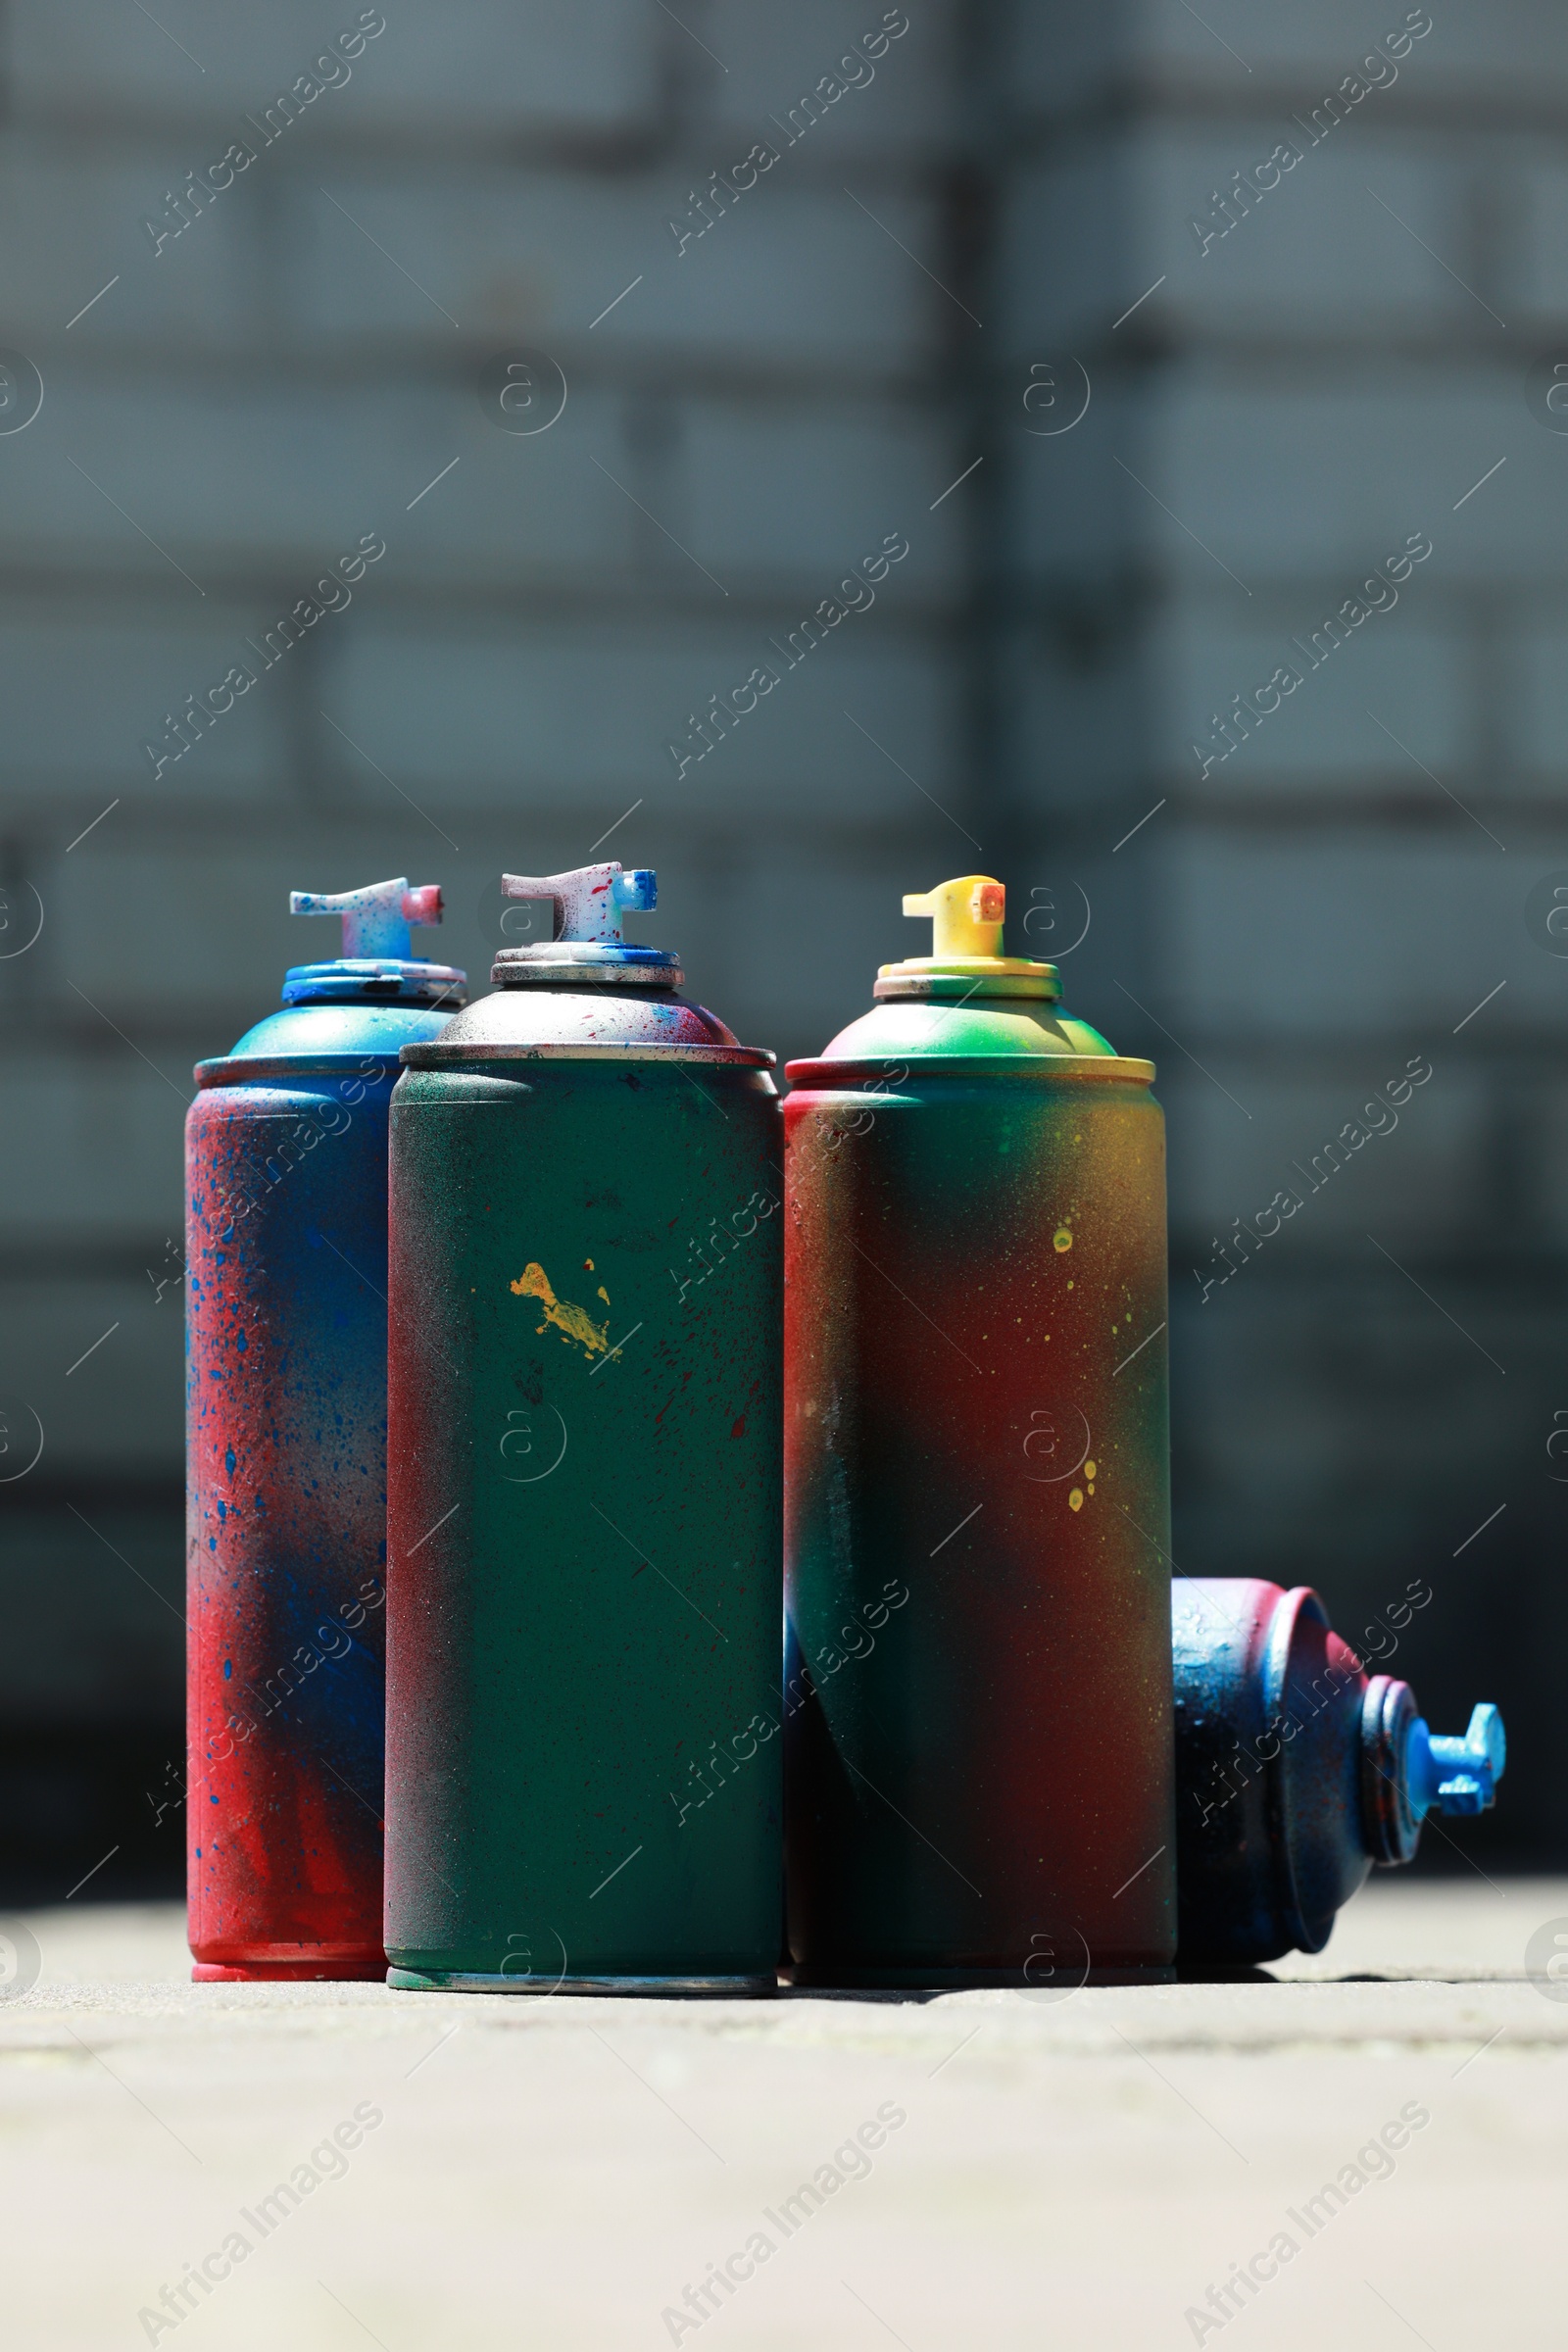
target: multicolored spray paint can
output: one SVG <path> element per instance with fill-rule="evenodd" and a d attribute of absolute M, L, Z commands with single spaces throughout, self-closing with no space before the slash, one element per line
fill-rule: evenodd
<path fill-rule="evenodd" d="M 1171 1585 L 1178 1791 L 1177 1845 L 1180 1954 L 1184 1966 L 1240 1967 L 1274 1960 L 1294 1948 L 1316 1953 L 1329 1939 L 1336 1915 L 1376 1866 L 1393 1867 L 1412 1861 L 1426 1815 L 1472 1816 L 1492 1807 L 1506 1759 L 1505 1730 L 1495 1705 L 1476 1704 L 1464 1737 L 1432 1735 L 1405 1681 L 1367 1667 L 1355 1647 L 1333 1631 L 1321 1597 L 1309 1588 L 1285 1589 L 1264 1579 L 1179 1579 Z M 1374 1667 L 1393 1655 L 1414 1612 L 1431 1600 L 1431 1587 L 1417 1579 L 1359 1638 Z"/>
<path fill-rule="evenodd" d="M 288 971 L 281 1009 L 250 1029 L 227 1056 L 196 1065 L 197 1095 L 187 1118 L 188 1932 L 197 1980 L 380 1976 L 385 1585 L 387 1120 L 402 1044 L 436 1037 L 464 999 L 464 972 L 411 958 L 410 925 L 441 921 L 441 891 L 396 879 L 333 897 L 292 894 L 294 913 L 343 915 L 343 958 Z"/>
<path fill-rule="evenodd" d="M 781 1951 L 780 1120 L 769 1054 L 743 1048 L 720 1020 L 683 998 L 676 956 L 623 941 L 622 911 L 655 905 L 655 875 L 609 863 L 563 875 L 504 877 L 509 898 L 551 902 L 555 939 L 497 956 L 497 993 L 474 1004 L 435 1041 L 407 1047 L 392 1114 L 386 1948 L 394 1985 L 550 1992 L 559 1986 L 773 1989 Z"/>
<path fill-rule="evenodd" d="M 1164 1133 L 1150 1062 L 1118 1056 L 1101 1035 L 1061 1010 L 1054 967 L 1003 955 L 1004 887 L 969 875 L 903 905 L 935 920 L 934 955 L 882 967 L 872 1009 L 813 1060 L 790 1064 L 786 1121 L 786 1750 L 791 1955 L 803 1982 L 899 1985 L 1017 1984 L 1048 1994 L 1073 1984 L 1169 1977 L 1174 1951 Z"/>

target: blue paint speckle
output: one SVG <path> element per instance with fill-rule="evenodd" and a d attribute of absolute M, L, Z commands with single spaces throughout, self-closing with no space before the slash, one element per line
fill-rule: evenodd
<path fill-rule="evenodd" d="M 223 1666 L 223 1680 L 231 1679 L 232 1673 L 232 1661 L 225 1659 Z"/>
<path fill-rule="evenodd" d="M 236 1456 L 231 1446 L 224 1452 L 225 1470 L 228 1476 L 232 1477 L 236 1467 Z"/>

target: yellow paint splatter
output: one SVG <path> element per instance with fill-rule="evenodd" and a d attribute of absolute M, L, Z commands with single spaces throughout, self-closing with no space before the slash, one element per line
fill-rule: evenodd
<path fill-rule="evenodd" d="M 1092 1484 L 1097 1476 L 1097 1466 L 1094 1460 L 1090 1459 L 1085 1462 L 1084 1467 L 1086 1479 Z"/>
<path fill-rule="evenodd" d="M 546 1321 L 536 1328 L 542 1334 L 548 1324 L 555 1324 L 566 1343 L 580 1345 L 589 1356 L 608 1348 L 608 1323 L 602 1328 L 594 1324 L 585 1310 L 572 1302 L 559 1300 L 543 1268 L 536 1260 L 526 1266 L 521 1277 L 509 1285 L 514 1296 L 537 1298 L 542 1304 Z"/>
<path fill-rule="evenodd" d="M 607 1290 L 602 1285 L 598 1287 L 597 1294 L 604 1301 L 608 1306 L 612 1303 Z"/>
<path fill-rule="evenodd" d="M 1063 1224 L 1055 1232 L 1054 1238 L 1054 1247 L 1058 1253 L 1064 1253 L 1071 1250 L 1073 1239 L 1071 1228 Z"/>
<path fill-rule="evenodd" d="M 1083 1507 L 1084 1495 L 1082 1490 L 1076 1487 L 1071 1490 L 1068 1498 L 1069 1506 L 1075 1513 Z"/>
<path fill-rule="evenodd" d="M 590 1258 L 584 1259 L 584 1270 L 588 1271 L 592 1271 L 596 1270 L 594 1261 Z"/>

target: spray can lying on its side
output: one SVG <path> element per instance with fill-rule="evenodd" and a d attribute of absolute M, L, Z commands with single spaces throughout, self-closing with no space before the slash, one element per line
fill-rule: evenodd
<path fill-rule="evenodd" d="M 1502 1721 L 1494 1705 L 1477 1704 L 1463 1739 L 1431 1735 L 1407 1682 L 1366 1670 L 1352 1648 L 1331 1630 L 1325 1605 L 1310 1588 L 1284 1589 L 1264 1580 L 1176 1578 L 1171 1589 L 1178 1783 L 1177 1850 L 1180 1959 L 1184 1966 L 1254 1964 L 1326 1945 L 1337 1914 L 1376 1865 L 1393 1867 L 1412 1860 L 1427 1812 L 1469 1815 L 1491 1807 L 1507 1756 Z"/>
<path fill-rule="evenodd" d="M 780 1625 L 780 1135 L 771 1054 L 743 1048 L 717 1018 L 680 998 L 677 957 L 622 941 L 621 910 L 655 905 L 655 876 L 612 863 L 544 878 L 503 877 L 508 896 L 553 904 L 555 940 L 498 956 L 497 986 L 434 1042 L 408 1047 L 392 1113 L 386 1947 L 394 1985 L 517 1991 L 615 1987 L 774 1989 L 781 1947 Z"/>
<path fill-rule="evenodd" d="M 817 1060 L 790 1064 L 786 1119 L 786 1569 L 790 1625 L 786 1721 L 791 1951 L 802 1979 L 850 1984 L 1027 1984 L 1169 1978 L 1175 1948 L 1168 1585 L 1169 1505 L 1163 1124 L 1148 1061 L 1119 1057 L 1098 1033 L 1061 1012 L 1054 967 L 1002 955 L 1003 886 L 968 875 L 904 906 L 936 919 L 935 955 L 881 968 L 874 1010 L 846 1029 Z"/>
<path fill-rule="evenodd" d="M 344 958 L 288 971 L 281 1009 L 250 1029 L 228 1056 L 200 1063 L 186 1129 L 187 1233 L 188 1934 L 196 1980 L 374 1977 L 385 1969 L 380 1942 L 385 1519 L 387 1118 L 401 1045 L 437 1035 L 465 996 L 461 970 L 410 959 L 410 924 L 441 921 L 440 889 L 397 879 L 331 898 L 292 894 L 295 913 L 342 913 Z"/>

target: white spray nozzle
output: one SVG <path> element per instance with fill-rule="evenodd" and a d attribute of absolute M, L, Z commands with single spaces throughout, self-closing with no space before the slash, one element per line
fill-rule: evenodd
<path fill-rule="evenodd" d="M 312 915 L 337 914 L 342 917 L 342 956 L 349 959 L 411 960 L 411 924 L 434 926 L 442 920 L 442 894 L 439 884 L 412 886 L 402 877 L 336 894 L 290 892 L 290 913 Z"/>
<path fill-rule="evenodd" d="M 502 893 L 510 899 L 551 902 L 554 909 L 556 940 L 618 943 L 622 940 L 622 917 L 625 910 L 650 911 L 657 905 L 657 878 L 653 869 L 623 869 L 618 860 L 546 876 L 502 875 Z"/>

